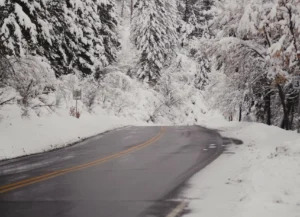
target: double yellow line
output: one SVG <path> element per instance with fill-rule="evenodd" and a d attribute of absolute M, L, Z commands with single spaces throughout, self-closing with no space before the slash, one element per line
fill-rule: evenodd
<path fill-rule="evenodd" d="M 111 160 L 116 159 L 128 154 L 135 152 L 148 146 L 159 140 L 164 133 L 166 128 L 162 127 L 161 126 L 160 132 L 154 137 L 144 143 L 135 146 L 123 151 L 103 158 L 87 163 L 72 167 L 56 171 L 42 175 L 34 177 L 17 182 L 9 184 L 2 186 L 0 186 L 0 194 L 8 192 L 17 189 L 30 185 L 47 180 L 51 179 L 55 177 L 63 175 L 69 173 L 84 169 L 98 165 L 105 163 Z"/>

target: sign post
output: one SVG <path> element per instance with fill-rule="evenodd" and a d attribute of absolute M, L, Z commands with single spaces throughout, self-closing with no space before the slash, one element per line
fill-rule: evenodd
<path fill-rule="evenodd" d="M 298 76 L 294 76 L 293 79 L 293 88 L 296 90 L 300 90 L 300 75 L 296 75 Z"/>
<path fill-rule="evenodd" d="M 293 87 L 296 91 L 297 89 L 299 93 L 298 100 L 298 110 L 297 108 L 298 116 L 298 133 L 300 133 L 300 75 L 298 75 L 294 77 L 293 80 Z"/>
<path fill-rule="evenodd" d="M 300 133 L 300 91 L 299 89 L 298 102 L 298 133 Z"/>
<path fill-rule="evenodd" d="M 78 100 L 81 100 L 82 98 L 82 91 L 79 89 L 77 89 L 73 91 L 73 98 L 76 102 L 76 109 L 75 113 L 76 112 L 75 114 L 77 118 L 79 117 L 78 112 Z"/>

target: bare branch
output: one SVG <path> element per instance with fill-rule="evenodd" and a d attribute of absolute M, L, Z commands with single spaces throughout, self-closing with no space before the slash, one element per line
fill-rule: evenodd
<path fill-rule="evenodd" d="M 15 98 L 14 96 L 13 98 L 11 98 L 2 102 L 0 102 L 0 106 L 4 106 L 2 105 L 7 104 L 12 101 L 16 99 Z"/>

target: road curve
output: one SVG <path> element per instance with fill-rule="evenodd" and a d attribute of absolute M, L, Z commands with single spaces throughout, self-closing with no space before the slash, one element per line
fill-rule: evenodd
<path fill-rule="evenodd" d="M 1 217 L 126 217 L 165 217 L 174 208 L 179 205 L 173 199 L 180 188 L 188 178 L 215 159 L 222 151 L 222 137 L 215 131 L 197 126 L 183 126 L 181 127 L 128 127 L 105 133 L 73 146 L 51 152 L 0 162 L 0 213 Z"/>

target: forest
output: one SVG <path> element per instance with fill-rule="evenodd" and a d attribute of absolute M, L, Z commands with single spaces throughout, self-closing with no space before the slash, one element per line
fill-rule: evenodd
<path fill-rule="evenodd" d="M 21 110 L 20 115 L 25 118 L 48 115 L 63 109 L 74 115 L 72 94 L 75 89 L 82 89 L 82 100 L 80 104 L 80 112 L 93 112 L 99 109 L 120 117 L 133 117 L 138 120 L 156 123 L 160 122 L 197 124 L 202 116 L 214 111 L 221 113 L 228 120 L 257 122 L 280 127 L 287 130 L 294 130 L 300 127 L 300 109 L 299 90 L 297 84 L 300 74 L 300 0 L 125 0 L 0 0 L 0 115 L 5 107 L 16 106 Z"/>

